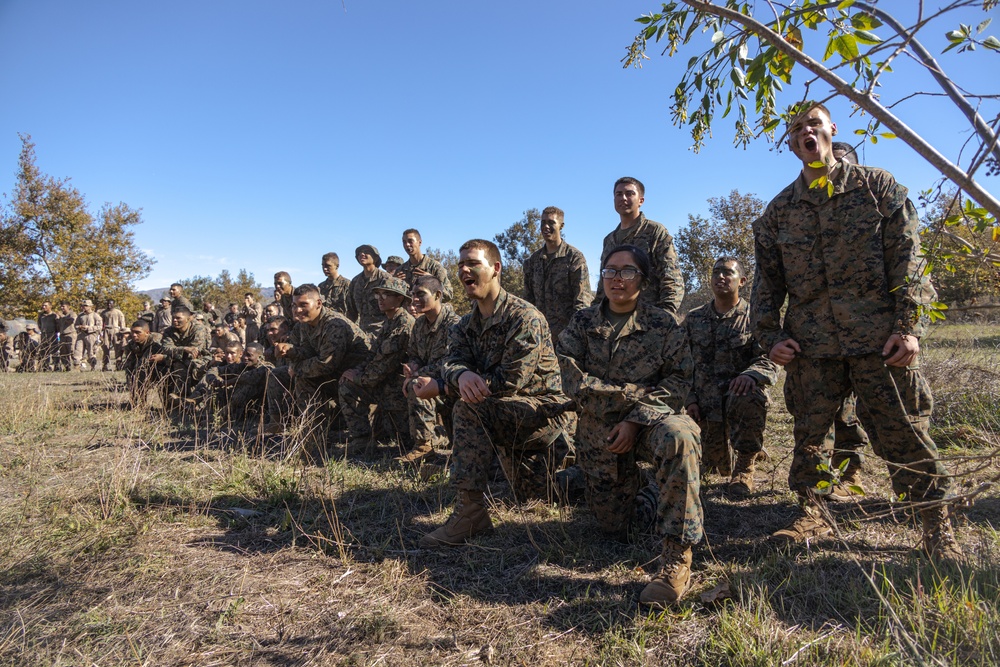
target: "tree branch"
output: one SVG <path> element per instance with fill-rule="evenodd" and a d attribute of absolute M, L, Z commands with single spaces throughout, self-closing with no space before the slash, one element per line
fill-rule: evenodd
<path fill-rule="evenodd" d="M 996 219 L 1000 220 L 1000 202 L 959 167 L 955 165 L 875 99 L 859 91 L 806 53 L 800 51 L 787 42 L 783 37 L 755 19 L 728 8 L 720 6 L 706 0 L 682 0 L 685 4 L 702 13 L 724 18 L 749 30 L 781 52 L 828 83 L 838 92 L 878 119 L 898 137 L 943 174 L 951 180 L 991 213 Z"/>

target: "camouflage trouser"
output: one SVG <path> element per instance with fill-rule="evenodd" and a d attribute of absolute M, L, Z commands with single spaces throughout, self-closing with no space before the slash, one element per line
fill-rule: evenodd
<path fill-rule="evenodd" d="M 388 382 L 376 388 L 367 388 L 350 381 L 343 381 L 340 386 L 340 400 L 345 422 L 352 438 L 368 439 L 373 437 L 372 422 L 373 407 L 377 407 L 376 417 L 379 421 L 373 436 L 379 439 L 394 440 L 402 449 L 409 450 L 413 445 L 406 401 L 398 382 Z"/>
<path fill-rule="evenodd" d="M 133 370 L 126 372 L 126 382 L 133 404 L 138 406 L 144 403 L 149 392 L 163 377 L 163 365 L 150 363 L 143 363 Z"/>
<path fill-rule="evenodd" d="M 40 370 L 46 371 L 49 370 L 58 370 L 59 366 L 58 357 L 58 341 L 55 334 L 43 334 L 41 337 L 40 352 Z"/>
<path fill-rule="evenodd" d="M 68 371 L 79 366 L 79 358 L 76 353 L 75 347 L 76 337 L 74 336 L 61 335 L 58 344 L 59 347 L 57 367 L 62 368 Z"/>
<path fill-rule="evenodd" d="M 110 363 L 113 355 L 115 362 L 114 369 L 120 370 L 123 362 L 123 351 L 122 336 L 119 334 L 112 334 L 110 331 L 104 330 L 101 335 L 100 347 L 102 351 L 102 365 L 104 369 L 111 368 Z"/>
<path fill-rule="evenodd" d="M 932 404 L 930 388 L 917 366 L 902 368 L 885 366 L 879 353 L 859 356 L 825 359 L 798 357 L 786 366 L 785 396 L 794 418 L 795 449 L 789 475 L 789 487 L 800 494 L 815 487 L 822 480 L 831 481 L 830 475 L 817 467 L 829 464 L 834 443 L 833 424 L 844 400 L 853 390 L 865 408 L 876 436 L 872 441 L 874 453 L 887 461 L 894 492 L 915 500 L 944 498 L 950 486 L 950 479 L 944 466 L 938 459 L 937 448 L 928 433 Z M 817 493 L 828 492 L 829 487 Z"/>
<path fill-rule="evenodd" d="M 565 438 L 559 438 L 564 420 L 562 403 L 556 400 L 531 397 L 491 397 L 478 404 L 456 401 L 453 413 L 454 434 L 453 443 L 454 478 L 457 489 L 469 491 L 486 491 L 494 456 L 498 457 L 518 501 L 534 498 L 555 499 L 554 476 L 566 455 Z"/>
<path fill-rule="evenodd" d="M 77 360 L 86 361 L 89 365 L 91 370 L 97 370 L 97 358 L 96 354 L 99 341 L 99 335 L 95 333 L 77 335 L 76 356 Z"/>
<path fill-rule="evenodd" d="M 727 392 L 723 399 L 723 421 L 704 420 L 701 424 L 702 465 L 704 470 L 717 468 L 720 474 L 729 476 L 732 471 L 733 451 L 753 454 L 763 450 L 767 413 L 770 401 L 767 389 L 758 385 L 749 393 L 740 397 Z"/>
<path fill-rule="evenodd" d="M 291 389 L 292 384 L 288 366 L 278 366 L 268 371 L 265 390 L 265 401 L 270 423 L 275 424 L 287 423 L 291 416 L 293 401 Z"/>
<path fill-rule="evenodd" d="M 853 391 L 843 402 L 835 420 L 835 442 L 831 465 L 837 469 L 845 459 L 849 461 L 847 469 L 861 470 L 864 463 L 864 449 L 869 443 L 869 437 L 858 414 L 864 412 L 862 406 L 857 405 L 857 399 Z"/>
<path fill-rule="evenodd" d="M 203 357 L 189 360 L 171 360 L 166 376 L 167 380 L 164 384 L 164 392 L 169 393 L 174 393 L 186 398 L 204 376 L 210 359 Z"/>
<path fill-rule="evenodd" d="M 339 383 L 337 379 L 332 377 L 316 378 L 304 378 L 296 375 L 292 381 L 292 397 L 296 412 L 300 415 L 305 425 L 309 428 L 318 427 L 325 433 L 338 408 Z"/>
<path fill-rule="evenodd" d="M 456 400 L 449 395 L 428 400 L 419 398 L 409 392 L 406 396 L 411 438 L 415 445 L 434 444 L 436 431 L 438 427 L 438 415 L 442 417 L 447 432 L 451 434 L 451 414 Z"/>
<path fill-rule="evenodd" d="M 260 374 L 263 381 L 240 378 L 232 387 L 229 396 L 229 404 L 228 419 L 232 422 L 241 422 L 247 420 L 260 421 L 261 411 L 264 402 L 266 383 L 266 375 Z"/>
<path fill-rule="evenodd" d="M 644 482 L 637 460 L 654 464 L 659 494 L 657 508 L 657 527 L 660 534 L 686 544 L 698 543 L 703 537 L 703 510 L 700 499 L 700 429 L 692 419 L 685 415 L 668 415 L 661 422 L 641 428 L 632 451 L 621 455 L 609 451 L 607 437 L 614 425 L 587 412 L 581 412 L 579 418 L 576 439 L 577 462 L 585 474 L 587 486 L 587 503 L 603 531 L 610 535 L 619 536 L 634 522 L 635 500 Z"/>

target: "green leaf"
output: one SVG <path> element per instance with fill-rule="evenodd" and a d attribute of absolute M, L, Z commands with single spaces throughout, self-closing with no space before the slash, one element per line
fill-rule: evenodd
<path fill-rule="evenodd" d="M 821 161 L 814 161 L 810 163 L 807 166 L 811 168 L 822 168 L 826 166 L 825 162 Z"/>
<path fill-rule="evenodd" d="M 745 86 L 745 75 L 743 71 L 738 67 L 733 67 L 731 71 L 731 77 L 734 83 L 738 86 Z"/>
<path fill-rule="evenodd" d="M 862 30 L 857 30 L 853 33 L 860 44 L 871 45 L 875 45 L 880 44 L 883 40 L 873 33 Z"/>
<path fill-rule="evenodd" d="M 1000 51 L 1000 41 L 994 36 L 989 36 L 983 41 L 983 46 L 991 50 Z"/>
<path fill-rule="evenodd" d="M 962 42 L 965 38 L 965 34 L 958 30 L 953 30 L 946 33 L 946 37 L 949 41 L 956 42 Z"/>
<path fill-rule="evenodd" d="M 841 11 L 844 11 L 854 4 L 854 0 L 844 0 L 838 4 L 837 9 Z"/>
<path fill-rule="evenodd" d="M 831 181 L 827 183 L 827 191 L 828 197 L 832 198 L 833 197 L 835 188 L 834 189 L 834 185 Z"/>
<path fill-rule="evenodd" d="M 870 142 L 873 144 L 877 144 L 878 142 L 878 136 L 876 135 L 872 135 L 870 138 Z"/>
<path fill-rule="evenodd" d="M 835 49 L 842 59 L 846 61 L 852 60 L 858 57 L 859 51 L 856 38 L 852 35 L 848 34 L 843 34 L 836 37 L 832 40 Z"/>
<path fill-rule="evenodd" d="M 896 139 L 897 137 L 896 135 L 890 132 L 883 132 L 878 135 L 885 139 Z"/>
<path fill-rule="evenodd" d="M 820 480 L 816 485 L 816 490 L 823 490 L 829 488 L 832 484 L 826 480 Z"/>
<path fill-rule="evenodd" d="M 861 486 L 857 485 L 849 485 L 848 488 L 852 493 L 863 496 L 866 495 L 864 490 Z"/>
<path fill-rule="evenodd" d="M 720 30 L 714 33 L 711 39 L 712 44 L 717 44 L 722 41 L 725 37 L 725 33 Z"/>
<path fill-rule="evenodd" d="M 866 130 L 862 129 L 858 129 L 854 131 L 855 136 L 856 135 L 860 135 L 862 136 L 867 134 Z"/>
<path fill-rule="evenodd" d="M 992 18 L 988 18 L 983 21 L 977 25 L 976 32 L 977 34 L 981 34 L 992 22 Z"/>

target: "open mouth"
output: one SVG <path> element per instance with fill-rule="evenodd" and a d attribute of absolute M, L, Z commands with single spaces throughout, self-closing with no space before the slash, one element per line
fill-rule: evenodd
<path fill-rule="evenodd" d="M 808 137 L 803 140 L 803 146 L 807 151 L 812 152 L 816 150 L 818 144 L 814 137 Z"/>
<path fill-rule="evenodd" d="M 462 280 L 463 284 L 467 287 L 469 287 L 474 286 L 476 282 L 474 278 L 467 278 Z"/>

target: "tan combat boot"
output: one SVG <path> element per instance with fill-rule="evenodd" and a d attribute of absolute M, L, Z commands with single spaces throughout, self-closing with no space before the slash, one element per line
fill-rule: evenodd
<path fill-rule="evenodd" d="M 833 532 L 833 528 L 822 515 L 819 510 L 809 505 L 805 505 L 801 516 L 795 520 L 786 528 L 776 531 L 772 537 L 793 542 L 801 542 L 809 539 L 825 537 Z"/>
<path fill-rule="evenodd" d="M 923 532 L 922 540 L 924 552 L 933 560 L 960 563 L 965 562 L 965 557 L 955 538 L 950 521 L 947 505 L 937 505 L 920 510 Z"/>
<path fill-rule="evenodd" d="M 462 491 L 460 495 L 460 502 L 446 523 L 441 527 L 421 538 L 418 545 L 422 548 L 434 548 L 444 546 L 455 546 L 463 544 L 470 538 L 478 534 L 491 532 L 493 528 L 489 514 L 485 506 L 484 494 L 480 491 Z"/>
<path fill-rule="evenodd" d="M 756 460 L 760 457 L 760 453 L 753 453 L 737 452 L 736 462 L 733 471 L 732 478 L 727 488 L 727 492 L 730 497 L 736 500 L 743 500 L 755 490 L 754 476 Z"/>
<path fill-rule="evenodd" d="M 691 547 L 680 543 L 670 538 L 664 538 L 663 543 L 663 550 L 660 570 L 645 587 L 640 594 L 640 603 L 660 609 L 666 609 L 668 605 L 676 604 L 691 587 L 691 574 L 692 552 Z"/>
<path fill-rule="evenodd" d="M 829 494 L 825 497 L 829 500 L 837 502 L 846 502 L 859 500 L 866 495 L 863 487 L 859 479 L 859 469 L 855 466 L 847 468 L 840 478 L 839 482 L 832 487 Z"/>
<path fill-rule="evenodd" d="M 432 444 L 428 442 L 417 443 L 412 450 L 405 454 L 394 458 L 395 463 L 402 465 L 417 465 L 425 458 L 433 454 L 434 450 Z"/>

